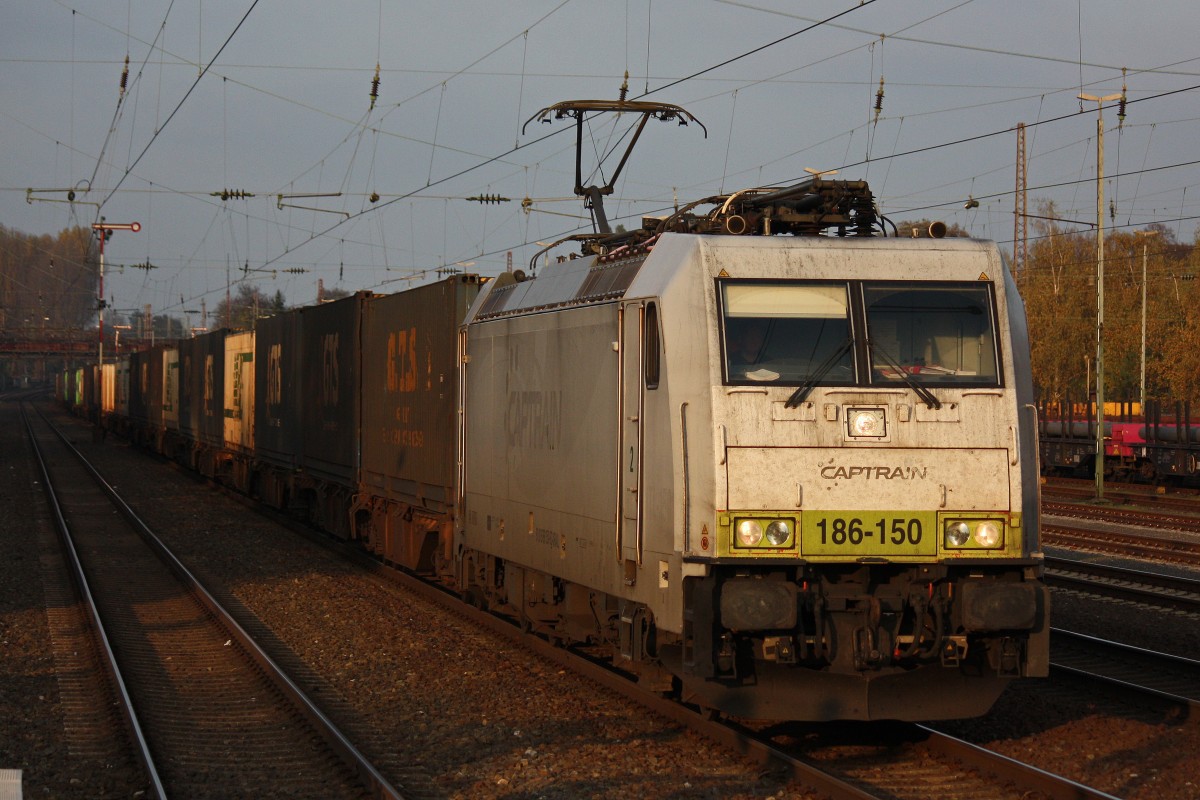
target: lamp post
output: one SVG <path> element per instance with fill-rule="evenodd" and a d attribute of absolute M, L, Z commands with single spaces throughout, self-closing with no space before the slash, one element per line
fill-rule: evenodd
<path fill-rule="evenodd" d="M 1099 97 L 1092 95 L 1079 95 L 1080 100 L 1096 102 L 1096 321 L 1096 500 L 1104 500 L 1104 103 L 1121 99 L 1121 94 Z"/>
<path fill-rule="evenodd" d="M 1104 370 L 1103 347 L 1104 307 L 1104 267 L 1103 198 L 1103 163 L 1104 159 L 1103 132 L 1103 103 L 1120 99 L 1121 93 L 1102 96 L 1079 94 L 1081 100 L 1098 102 L 1097 139 L 1097 288 L 1096 365 L 1096 446 L 1095 465 L 1096 499 L 1102 502 L 1104 489 Z"/>
<path fill-rule="evenodd" d="M 1155 236 L 1157 231 L 1136 231 L 1135 236 L 1142 239 L 1143 247 L 1141 297 L 1141 352 L 1140 375 L 1140 392 L 1141 412 L 1144 419 L 1146 412 L 1147 395 L 1146 390 L 1146 338 L 1147 316 L 1147 255 L 1148 251 L 1146 237 Z"/>

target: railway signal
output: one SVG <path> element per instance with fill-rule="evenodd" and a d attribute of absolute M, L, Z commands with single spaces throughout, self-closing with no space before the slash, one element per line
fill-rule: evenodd
<path fill-rule="evenodd" d="M 104 276 L 104 249 L 106 240 L 111 237 L 114 231 L 129 231 L 135 233 L 141 230 L 140 222 L 120 223 L 107 223 L 102 216 L 100 221 L 91 225 L 92 230 L 97 231 L 99 240 L 99 281 L 98 304 L 98 369 L 96 377 L 96 389 L 101 409 L 103 401 L 103 344 L 104 314 L 105 303 L 103 298 L 104 290 L 103 282 Z"/>

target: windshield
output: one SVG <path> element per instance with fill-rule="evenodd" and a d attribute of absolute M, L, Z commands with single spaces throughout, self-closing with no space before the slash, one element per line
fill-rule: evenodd
<path fill-rule="evenodd" d="M 985 283 L 956 284 L 868 283 L 863 286 L 872 384 L 915 381 L 928 385 L 999 385 L 990 285 Z"/>
<path fill-rule="evenodd" d="M 740 281 L 728 279 L 718 282 L 722 317 L 723 364 L 726 384 L 770 383 L 800 387 L 796 394 L 805 396 L 816 385 L 905 385 L 922 395 L 925 386 L 999 386 L 1001 381 L 995 331 L 995 300 L 990 282 L 776 281 Z"/>
<path fill-rule="evenodd" d="M 810 380 L 840 383 L 854 383 L 853 354 L 848 344 L 850 337 L 848 289 L 845 283 L 725 283 L 721 285 L 726 378 L 729 383 L 767 382 L 797 384 Z"/>

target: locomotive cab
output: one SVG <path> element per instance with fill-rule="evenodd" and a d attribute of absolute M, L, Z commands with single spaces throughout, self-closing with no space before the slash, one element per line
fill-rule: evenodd
<path fill-rule="evenodd" d="M 896 240 L 758 239 L 749 259 L 744 238 L 700 239 L 691 257 L 707 280 L 713 461 L 712 524 L 689 536 L 684 561 L 709 565 L 705 576 L 686 579 L 683 633 L 678 650 L 666 650 L 697 702 L 748 716 L 778 715 L 806 719 L 945 718 L 985 713 L 1011 678 L 1047 673 L 1047 603 L 1037 542 L 1035 429 L 1023 352 L 1023 311 L 996 248 L 988 243 Z"/>

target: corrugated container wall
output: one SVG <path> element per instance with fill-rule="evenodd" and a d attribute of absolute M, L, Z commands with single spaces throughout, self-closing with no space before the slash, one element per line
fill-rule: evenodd
<path fill-rule="evenodd" d="M 226 447 L 237 452 L 252 452 L 254 447 L 254 405 L 255 369 L 254 358 L 255 332 L 228 333 L 225 339 L 224 368 L 224 438 Z"/>
<path fill-rule="evenodd" d="M 458 276 L 393 295 L 369 298 L 363 316 L 362 441 L 362 482 L 373 494 L 445 513 L 452 503 L 454 485 L 457 375 L 457 330 L 480 289 L 477 276 Z"/>
<path fill-rule="evenodd" d="M 299 326 L 303 356 L 300 362 L 300 391 L 304 400 L 300 412 L 302 445 L 301 450 L 301 466 L 312 476 L 350 487 L 357 485 L 359 462 L 359 409 L 358 396 L 361 355 L 360 339 L 363 307 L 369 293 L 361 292 L 353 296 L 327 304 L 301 308 Z"/>
<path fill-rule="evenodd" d="M 141 360 L 135 377 L 130 380 L 137 380 L 137 389 L 140 394 L 140 401 L 144 403 L 145 420 L 156 429 L 162 429 L 164 425 L 164 379 L 164 354 L 169 346 L 165 344 L 156 344 L 149 350 L 139 354 Z"/>
<path fill-rule="evenodd" d="M 224 443 L 223 404 L 223 393 L 224 374 L 223 367 L 225 330 L 221 330 L 180 341 L 181 380 L 180 385 L 180 429 L 196 442 L 220 448 Z"/>
<path fill-rule="evenodd" d="M 131 363 L 130 356 L 126 355 L 118 359 L 116 366 L 115 401 L 115 412 L 119 415 L 127 418 L 129 414 L 130 384 L 131 378 Z"/>
<path fill-rule="evenodd" d="M 298 389 L 300 356 L 299 325 L 299 312 L 292 311 L 264 319 L 257 322 L 255 338 L 254 379 L 257 395 L 253 411 L 255 449 L 257 458 L 264 462 L 291 470 L 299 463 L 301 442 L 299 422 L 304 399 Z"/>
<path fill-rule="evenodd" d="M 111 414 L 117 409 L 115 401 L 117 388 L 117 364 L 109 363 L 101 366 L 100 402 L 102 413 Z"/>
<path fill-rule="evenodd" d="M 147 397 L 150 384 L 150 365 L 156 352 L 153 350 L 133 352 L 130 356 L 130 375 L 129 414 L 131 421 L 144 425 L 148 422 L 147 403 Z"/>
<path fill-rule="evenodd" d="M 80 403 L 90 417 L 98 410 L 97 375 L 98 368 L 95 364 L 82 368 Z"/>
<path fill-rule="evenodd" d="M 180 353 L 179 344 L 167 346 L 162 350 L 161 369 L 158 374 L 162 385 L 158 396 L 161 400 L 163 426 L 168 430 L 178 430 L 180 426 Z"/>
<path fill-rule="evenodd" d="M 84 399 L 86 395 L 86 380 L 85 375 L 89 372 L 90 368 L 79 367 L 74 370 L 74 376 L 70 395 L 71 405 L 74 407 L 82 407 L 84 403 Z"/>

